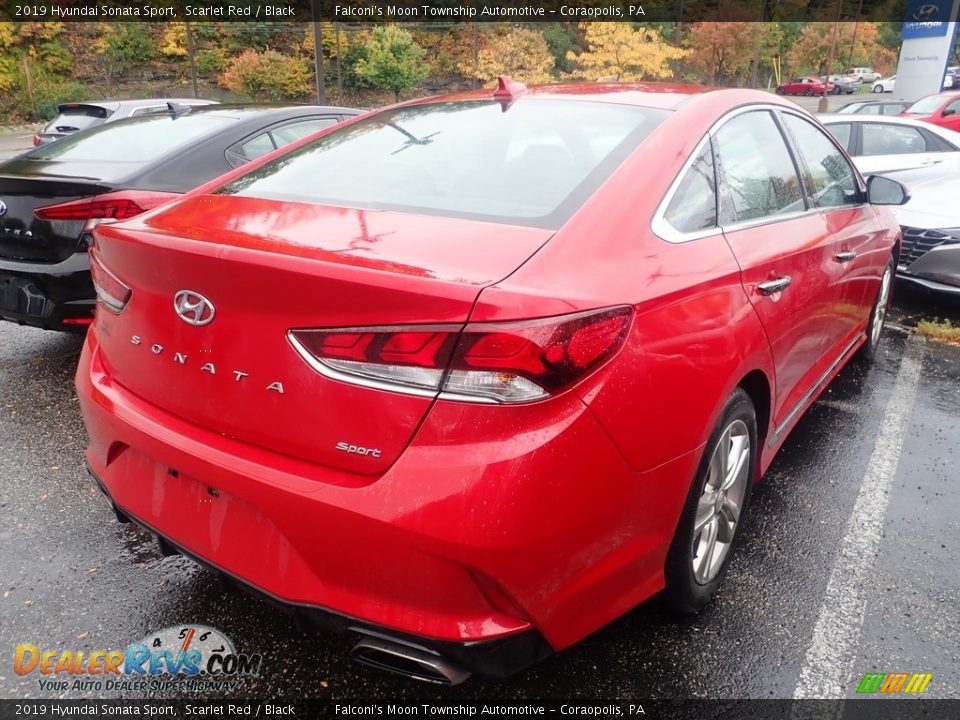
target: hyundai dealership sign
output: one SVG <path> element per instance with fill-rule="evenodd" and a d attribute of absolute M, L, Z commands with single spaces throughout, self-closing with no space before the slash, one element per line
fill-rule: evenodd
<path fill-rule="evenodd" d="M 896 98 L 911 101 L 940 91 L 956 32 L 958 11 L 960 11 L 960 0 L 909 0 L 902 35 L 903 41 L 898 65 L 894 94 Z"/>

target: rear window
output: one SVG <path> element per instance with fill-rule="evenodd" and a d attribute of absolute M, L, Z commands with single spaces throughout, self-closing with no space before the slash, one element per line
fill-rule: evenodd
<path fill-rule="evenodd" d="M 63 107 L 58 115 L 45 126 L 43 132 L 48 133 L 79 131 L 100 123 L 110 114 L 105 108 L 94 106 L 77 106 L 75 107 Z"/>
<path fill-rule="evenodd" d="M 85 133 L 69 136 L 48 145 L 41 146 L 25 155 L 26 159 L 39 160 L 144 163 L 157 158 L 178 146 L 188 143 L 196 138 L 232 123 L 232 119 L 199 113 L 175 118 L 165 115 L 151 115 L 102 125 Z"/>
<path fill-rule="evenodd" d="M 668 114 L 665 110 L 597 102 L 525 98 L 508 107 L 489 100 L 427 104 L 385 111 L 326 135 L 222 187 L 219 192 L 225 194 L 363 208 L 412 212 L 552 228 L 559 227 L 625 158 Z"/>

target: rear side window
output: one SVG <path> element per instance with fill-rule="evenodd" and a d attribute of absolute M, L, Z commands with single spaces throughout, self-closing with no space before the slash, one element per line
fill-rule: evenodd
<path fill-rule="evenodd" d="M 826 126 L 829 130 L 843 147 L 849 149 L 850 145 L 851 129 L 851 123 L 834 123 Z"/>
<path fill-rule="evenodd" d="M 799 178 L 783 137 L 768 111 L 752 111 L 737 116 L 728 121 L 717 131 L 715 140 L 723 178 L 732 208 L 732 222 L 748 221 L 806 210 Z"/>
<path fill-rule="evenodd" d="M 664 219 L 675 229 L 681 232 L 696 232 L 717 226 L 717 197 L 713 157 L 711 143 L 708 141 L 697 155 L 680 182 L 664 214 Z"/>
<path fill-rule="evenodd" d="M 238 148 L 242 157 L 248 160 L 255 159 L 263 155 L 276 149 L 269 133 L 264 132 L 257 136 L 240 144 Z"/>
<path fill-rule="evenodd" d="M 88 128 L 103 122 L 109 114 L 106 109 L 94 106 L 79 106 L 71 108 L 62 108 L 60 113 L 44 127 L 43 133 L 65 132 L 74 132 Z"/>
<path fill-rule="evenodd" d="M 275 143 L 277 147 L 281 147 L 322 129 L 335 124 L 339 119 L 332 117 L 314 118 L 300 122 L 291 123 L 275 128 L 270 131 Z"/>
<path fill-rule="evenodd" d="M 361 208 L 394 210 L 554 228 L 562 224 L 668 113 L 664 110 L 598 102 L 525 97 L 506 107 L 490 100 L 432 103 L 388 110 L 328 134 L 222 187 L 220 193 Z"/>
<path fill-rule="evenodd" d="M 231 124 L 233 120 L 223 117 L 198 113 L 175 118 L 165 115 L 151 115 L 105 124 L 84 133 L 70 136 L 51 144 L 39 147 L 23 156 L 29 159 L 40 160 L 143 163 L 158 158 L 176 147 L 190 142 L 199 137 Z"/>
<path fill-rule="evenodd" d="M 800 155 L 802 156 L 806 182 L 818 207 L 830 208 L 861 204 L 862 200 L 858 182 L 854 170 L 848 161 L 823 131 L 809 122 L 794 115 L 786 113 L 782 115 L 784 124 L 795 140 Z"/>

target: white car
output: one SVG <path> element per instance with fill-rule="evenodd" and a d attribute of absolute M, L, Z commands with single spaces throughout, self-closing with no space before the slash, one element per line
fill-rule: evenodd
<path fill-rule="evenodd" d="M 891 208 L 901 226 L 903 234 L 897 270 L 898 282 L 906 282 L 940 293 L 960 297 L 960 209 L 957 205 L 957 199 L 960 195 L 960 175 L 949 178 L 930 178 L 921 170 L 911 170 L 895 174 L 894 178 L 905 185 L 910 195 L 909 201 L 904 205 Z"/>
<path fill-rule="evenodd" d="M 893 92 L 895 87 L 896 75 L 886 78 L 877 80 L 872 87 L 872 91 L 876 93 Z"/>
<path fill-rule="evenodd" d="M 817 117 L 846 149 L 863 175 L 882 174 L 907 170 L 916 170 L 926 178 L 949 177 L 960 175 L 960 133 L 918 120 L 902 117 L 855 114 L 825 114 Z"/>

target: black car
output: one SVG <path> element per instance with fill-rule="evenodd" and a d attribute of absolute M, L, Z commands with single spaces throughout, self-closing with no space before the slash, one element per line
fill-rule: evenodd
<path fill-rule="evenodd" d="M 84 330 L 91 321 L 96 301 L 87 258 L 92 229 L 100 221 L 126 219 L 171 199 L 255 158 L 360 112 L 349 108 L 309 106 L 215 106 L 196 108 L 172 105 L 168 112 L 129 119 L 84 130 L 0 164 L 0 319 L 53 330 Z"/>

